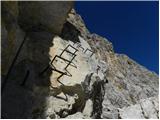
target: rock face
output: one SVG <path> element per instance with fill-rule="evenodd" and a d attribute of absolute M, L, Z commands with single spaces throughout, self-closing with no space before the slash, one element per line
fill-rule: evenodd
<path fill-rule="evenodd" d="M 158 77 L 155 73 L 151 72 L 125 55 L 115 53 L 111 42 L 104 38 L 96 34 L 91 34 L 85 25 L 80 15 L 77 14 L 74 9 L 71 10 L 66 19 L 66 16 L 73 3 L 70 2 L 19 2 L 15 4 L 18 5 L 19 15 L 13 12 L 9 12 L 7 17 L 4 13 L 3 15 L 5 24 L 2 27 L 2 53 L 3 64 L 9 58 L 5 58 L 5 46 L 12 43 L 5 43 L 8 36 L 8 30 L 16 25 L 16 31 L 20 30 L 24 35 L 16 32 L 17 40 L 22 41 L 26 33 L 27 33 L 26 41 L 21 50 L 11 72 L 10 72 L 5 89 L 2 95 L 2 117 L 5 118 L 64 118 L 68 119 L 81 118 L 108 118 L 112 119 L 119 118 L 159 118 L 158 113 L 159 112 L 158 89 L 159 82 Z M 10 14 L 13 14 L 15 21 L 9 28 L 5 26 L 11 21 Z M 4 5 L 3 10 L 8 12 L 8 6 Z M 29 14 L 32 8 L 34 9 L 34 14 Z M 6 75 L 5 73 L 2 80 L 6 81 Z M 12 9 L 17 9 L 17 7 L 13 7 Z M 61 30 L 61 25 L 63 25 L 63 29 Z M 64 11 L 66 13 L 59 14 Z M 12 42 L 17 45 L 15 41 Z M 59 9 L 60 6 L 63 9 Z M 59 33 L 56 36 L 55 33 Z M 67 20 L 64 24 L 65 19 Z"/>
<path fill-rule="evenodd" d="M 32 2 L 33 1 L 27 2 L 29 1 L 25 2 L 24 1 L 18 3 L 19 5 L 19 15 L 18 17 L 19 23 L 22 27 L 24 29 L 27 31 L 29 31 L 34 29 L 35 31 L 39 31 L 39 29 L 42 30 L 40 29 L 53 33 L 60 34 L 63 26 L 64 21 L 65 22 L 67 15 L 73 6 L 73 2 L 71 1 L 62 1 L 64 2 L 59 1 L 53 2 L 55 1 L 50 1 L 42 2 L 44 1 Z"/>
<path fill-rule="evenodd" d="M 66 20 L 68 13 L 71 9 L 73 6 L 73 2 L 59 2 L 47 2 L 49 1 L 43 2 L 25 2 L 6 1 L 2 2 L 2 59 L 2 74 L 7 74 L 8 68 L 16 53 L 18 48 L 24 39 L 25 34 L 28 34 L 29 32 L 42 34 L 42 32 L 48 32 L 48 34 L 52 34 L 52 39 L 55 33 L 56 34 L 61 34 L 62 27 Z"/>
<path fill-rule="evenodd" d="M 135 118 L 140 119 L 138 118 L 145 119 L 151 118 L 153 119 L 157 119 L 159 114 L 158 110 L 159 111 L 158 109 L 157 109 L 159 105 L 158 104 L 158 98 L 156 97 L 150 97 L 152 98 L 142 99 L 141 98 L 140 102 L 134 105 L 128 106 L 130 107 L 125 107 L 119 110 L 119 117 L 127 119 L 132 118 L 137 119 Z"/>
<path fill-rule="evenodd" d="M 133 112 L 128 110 L 128 114 L 125 114 L 126 116 L 120 116 L 119 111 L 119 109 L 123 109 L 127 107 L 132 110 L 132 109 L 133 108 L 128 106 L 134 106 L 135 104 L 135 111 L 137 110 L 138 112 L 142 114 L 142 117 L 140 114 L 134 117 L 139 118 L 146 118 L 143 113 L 143 109 L 142 111 L 138 110 L 140 107 L 136 107 L 135 103 L 136 104 L 137 104 L 143 99 L 147 99 L 151 97 L 156 97 L 154 98 L 158 100 L 158 86 L 159 86 L 158 76 L 153 72 L 148 71 L 148 70 L 131 59 L 125 55 L 121 54 L 115 54 L 113 48 L 112 43 L 110 43 L 107 39 L 100 36 L 96 34 L 93 34 L 89 33 L 83 21 L 80 16 L 76 14 L 74 10 L 72 10 L 72 11 L 69 15 L 68 21 L 75 25 L 78 30 L 81 31 L 81 36 L 88 42 L 92 49 L 95 53 L 96 59 L 103 61 L 103 63 L 106 67 L 107 69 L 103 71 L 104 79 L 105 83 L 106 81 L 108 83 L 104 84 L 105 89 L 105 93 L 102 105 L 102 111 L 101 118 L 132 118 L 132 116 L 127 116 L 129 114 L 133 114 L 131 113 Z M 147 118 L 155 118 L 150 115 L 147 116 L 151 116 Z M 158 104 L 158 101 L 157 102 L 156 104 Z M 156 109 L 158 108 L 153 107 Z"/>

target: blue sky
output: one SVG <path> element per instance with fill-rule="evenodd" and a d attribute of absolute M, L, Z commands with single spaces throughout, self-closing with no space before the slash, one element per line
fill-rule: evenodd
<path fill-rule="evenodd" d="M 154 1 L 147 1 L 143 2 L 135 1 L 130 2 L 126 1 L 125 2 L 105 1 L 99 1 L 101 2 L 96 1 L 92 2 L 82 1 L 77 1 L 75 4 L 76 11 L 81 15 L 87 27 L 91 33 L 96 33 L 104 37 L 105 37 L 113 43 L 114 49 L 116 53 L 122 53 L 126 54 L 131 58 L 136 61 L 150 70 L 154 71 L 159 74 L 159 59 L 158 54 L 159 48 L 159 42 L 158 37 L 159 31 L 158 8 L 158 2 Z"/>

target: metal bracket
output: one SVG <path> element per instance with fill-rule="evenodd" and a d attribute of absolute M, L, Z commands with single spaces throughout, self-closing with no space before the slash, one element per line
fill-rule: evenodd
<path fill-rule="evenodd" d="M 55 71 L 61 74 L 57 79 L 57 81 L 63 85 L 65 85 L 63 83 L 58 80 L 64 75 L 71 77 L 72 77 L 72 75 L 67 69 L 69 65 L 76 68 L 78 67 L 72 62 L 77 55 L 75 53 L 79 50 L 74 47 L 70 45 L 68 45 L 62 52 L 59 56 L 57 55 L 55 55 L 55 56 L 49 64 L 40 74 L 41 75 L 50 68 L 54 71 Z M 65 67 L 65 69 L 64 67 L 65 72 L 62 71 L 57 69 L 53 64 L 53 63 L 56 59 L 57 58 L 58 58 L 68 63 Z M 73 57 L 72 56 L 71 60 L 66 59 L 62 57 L 62 56 L 64 52 L 66 52 L 72 55 Z M 68 49 L 69 47 L 73 48 L 75 51 L 74 52 L 70 52 Z"/>
<path fill-rule="evenodd" d="M 84 52 L 85 53 L 88 51 L 92 52 L 91 53 L 90 57 L 92 57 L 92 56 L 94 53 L 95 52 L 87 48 Z"/>
<path fill-rule="evenodd" d="M 73 45 L 77 44 L 77 48 L 81 48 L 83 53 L 84 49 L 79 42 L 77 42 L 73 44 Z"/>
<path fill-rule="evenodd" d="M 65 52 L 69 53 L 73 55 L 75 55 L 75 53 L 79 50 L 77 49 L 73 46 L 69 44 L 62 52 L 59 56 L 63 56 L 61 55 Z M 72 52 L 68 50 L 69 47 L 73 48 L 75 50 L 72 54 Z"/>

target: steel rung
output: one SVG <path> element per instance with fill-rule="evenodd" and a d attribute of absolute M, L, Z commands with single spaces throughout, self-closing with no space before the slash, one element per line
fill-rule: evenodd
<path fill-rule="evenodd" d="M 52 65 L 51 64 L 51 68 L 52 70 L 62 74 L 70 77 L 72 76 L 69 72 L 68 70 L 64 69 L 66 71 L 64 72 L 57 69 Z"/>
<path fill-rule="evenodd" d="M 95 52 L 87 48 L 84 52 L 85 54 L 87 51 L 87 50 L 91 52 L 92 54 L 91 53 L 90 58 L 94 53 Z"/>
<path fill-rule="evenodd" d="M 60 55 L 61 57 L 62 55 L 65 51 L 67 52 L 68 51 L 73 54 L 74 54 L 79 50 L 77 49 L 71 45 L 69 44 L 62 52 Z M 69 47 L 73 48 L 75 51 L 74 53 L 73 51 L 73 53 L 66 49 L 70 48 Z"/>
<path fill-rule="evenodd" d="M 71 62 L 71 61 L 64 58 L 60 56 L 56 55 L 55 56 L 51 62 L 51 65 L 56 58 L 57 57 L 67 62 Z"/>

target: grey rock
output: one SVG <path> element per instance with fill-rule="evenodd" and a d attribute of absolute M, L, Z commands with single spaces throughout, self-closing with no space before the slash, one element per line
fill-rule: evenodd
<path fill-rule="evenodd" d="M 102 105 L 103 105 L 103 110 L 102 115 L 101 113 L 102 118 L 116 118 L 120 117 L 119 113 L 117 108 L 121 108 L 136 104 L 142 99 L 146 99 L 158 95 L 158 86 L 159 84 L 158 77 L 155 73 L 148 70 L 144 67 L 135 62 L 125 55 L 120 54 L 116 54 L 113 49 L 112 43 L 111 43 L 105 38 L 98 35 L 89 33 L 86 27 L 84 22 L 81 17 L 80 18 L 74 10 L 73 9 L 69 15 L 68 21 L 73 24 L 76 28 L 80 30 L 81 33 L 83 38 L 88 42 L 92 49 L 95 53 L 96 57 L 96 59 L 100 60 L 105 61 L 106 67 L 108 68 L 103 71 L 104 77 L 104 81 L 105 81 L 109 82 L 103 86 L 105 86 L 105 93 Z M 140 117 L 142 113 L 140 112 L 134 117 Z M 127 116 L 126 117 L 130 118 L 133 116 Z M 141 107 L 139 105 L 137 109 Z"/>
<path fill-rule="evenodd" d="M 7 9 L 3 6 L 4 23 L 2 27 L 3 53 L 3 62 L 8 59 L 4 57 L 5 49 L 6 44 L 12 45 L 7 40 L 8 34 L 11 29 L 15 30 L 17 42 L 13 41 L 17 44 L 13 47 L 16 48 L 25 36 L 20 33 L 27 33 L 27 40 L 16 62 L 10 75 L 6 89 L 2 97 L 2 114 L 4 118 L 84 118 L 102 118 L 106 119 L 135 118 L 159 118 L 158 111 L 159 113 L 158 92 L 159 82 L 157 74 L 148 70 L 131 59 L 127 56 L 122 54 L 116 54 L 113 49 L 112 43 L 107 39 L 96 34 L 91 34 L 86 27 L 81 16 L 76 13 L 74 9 L 68 14 L 67 22 L 63 27 L 61 36 L 55 36 L 51 33 L 60 33 L 63 24 L 64 24 L 67 14 L 72 6 L 72 2 L 18 2 L 14 8 L 16 11 L 18 6 L 19 15 Z M 59 55 L 68 44 L 69 44 L 78 49 L 76 56 L 67 70 L 71 72 L 71 76 L 63 75 L 60 80 L 63 84 L 63 85 L 59 83 L 57 79 L 59 74 L 46 66 L 48 65 L 55 55 Z M 62 60 L 61 61 L 55 60 L 56 68 L 65 71 L 63 68 L 66 62 Z M 93 57 L 88 53 L 83 53 L 87 48 L 94 52 Z M 73 55 L 66 53 L 62 56 L 67 59 L 70 59 Z M 77 48 L 77 44 L 73 42 L 78 42 L 84 49 Z M 48 68 L 43 74 L 39 74 L 47 67 Z M 8 13 L 5 17 L 4 13 Z M 29 71 L 29 75 L 25 74 Z M 30 13 L 32 9 L 34 12 Z M 64 7 L 61 9 L 58 7 Z M 17 16 L 19 20 L 17 22 Z M 21 28 L 23 28 L 24 32 L 23 32 Z M 5 74 L 3 76 L 4 79 Z"/>
<path fill-rule="evenodd" d="M 80 119 L 84 119 L 85 118 L 81 112 L 78 112 L 72 115 L 67 116 L 65 119 L 78 119 L 76 118 Z"/>
<path fill-rule="evenodd" d="M 26 31 L 35 31 L 44 30 L 53 33 L 60 34 L 64 23 L 65 23 L 66 18 L 68 13 L 71 9 L 73 6 L 73 1 L 44 1 L 46 2 L 40 1 L 36 2 L 32 1 L 28 2 L 22 1 L 24 2 L 19 2 L 19 14 L 18 18 L 20 26 Z"/>
<path fill-rule="evenodd" d="M 158 101 L 158 97 L 150 97 L 152 98 L 143 99 L 139 100 L 141 101 L 137 103 L 137 104 L 126 107 L 123 108 L 119 110 L 120 117 L 123 119 L 123 118 L 127 119 L 125 118 L 130 118 L 145 119 L 143 118 L 148 119 L 158 119 L 158 114 L 156 110 L 157 109 L 157 105 L 156 107 L 154 103 L 153 105 L 153 100 L 157 99 Z M 157 101 L 156 103 L 158 104 Z"/>

